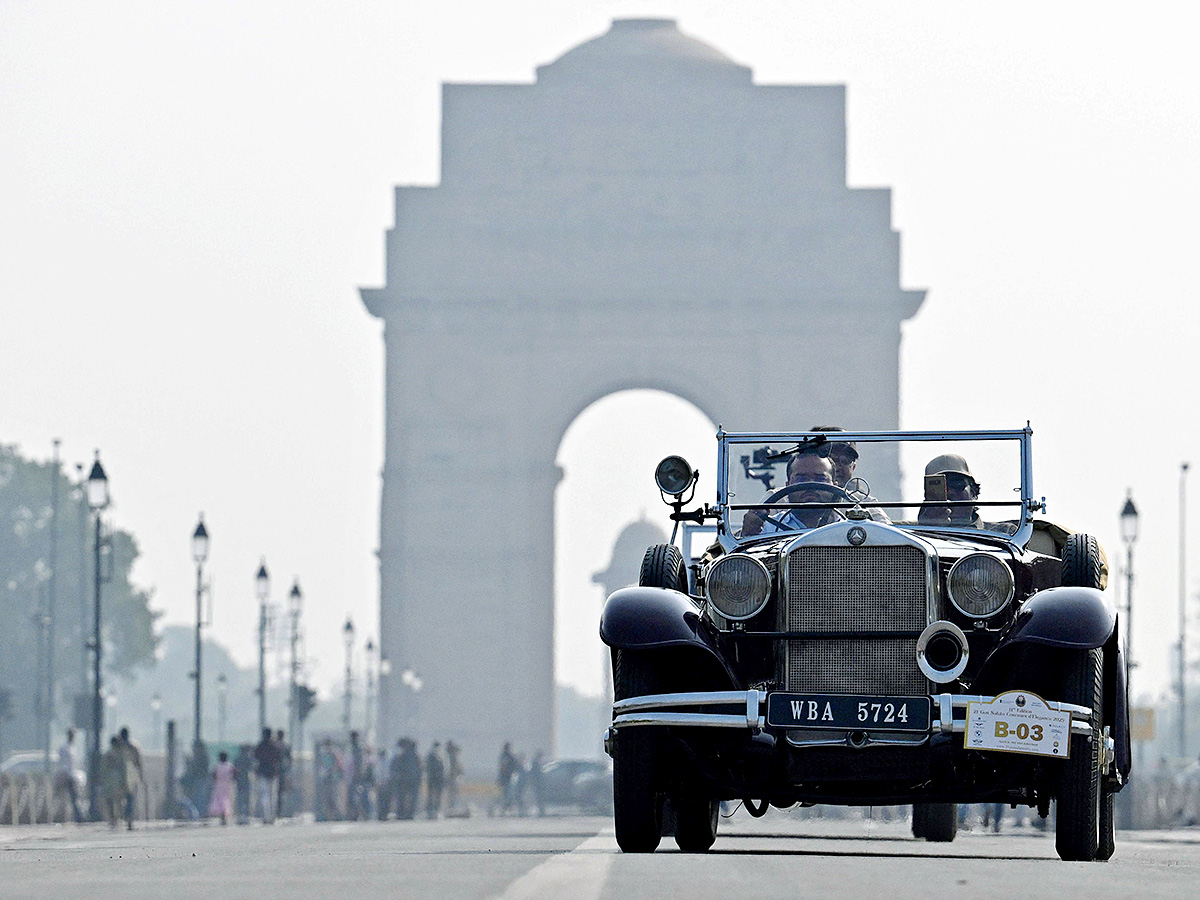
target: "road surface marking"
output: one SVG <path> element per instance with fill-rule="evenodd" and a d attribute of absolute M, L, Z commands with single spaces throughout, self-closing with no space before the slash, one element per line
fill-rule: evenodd
<path fill-rule="evenodd" d="M 590 837 L 570 852 L 559 854 L 532 869 L 511 883 L 503 893 L 496 896 L 493 900 L 545 900 L 545 898 L 569 896 L 574 900 L 598 900 L 605 884 L 609 867 L 617 850 L 614 834 L 610 828 Z"/>

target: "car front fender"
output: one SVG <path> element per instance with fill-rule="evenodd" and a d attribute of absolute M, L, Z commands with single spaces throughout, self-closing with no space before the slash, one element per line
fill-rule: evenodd
<path fill-rule="evenodd" d="M 673 590 L 654 587 L 627 587 L 614 592 L 606 601 L 600 621 L 600 635 L 602 640 L 611 647 L 623 649 L 643 649 L 672 646 L 693 645 L 715 651 L 715 644 L 708 632 L 700 615 L 700 607 L 689 596 Z"/>
<path fill-rule="evenodd" d="M 1117 618 L 1115 609 L 1102 591 L 1084 587 L 1056 587 L 1037 592 L 1022 604 L 1016 618 L 1003 635 L 997 649 L 1021 643 L 1034 643 L 1057 648 L 1086 650 L 1104 646 L 1110 639 L 1116 627 Z"/>
<path fill-rule="evenodd" d="M 605 603 L 600 623 L 600 635 L 603 642 L 613 648 L 627 650 L 657 650 L 676 648 L 698 651 L 716 663 L 731 685 L 737 685 L 740 681 L 720 650 L 715 629 L 700 615 L 701 607 L 688 595 L 669 589 L 653 587 L 627 587 L 614 592 Z"/>

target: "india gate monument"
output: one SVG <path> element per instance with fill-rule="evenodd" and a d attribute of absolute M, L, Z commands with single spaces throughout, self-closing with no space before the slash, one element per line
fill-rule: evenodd
<path fill-rule="evenodd" d="M 657 389 L 682 397 L 728 430 L 782 430 L 831 423 L 862 430 L 898 428 L 900 325 L 918 310 L 925 292 L 899 287 L 899 236 L 892 228 L 889 189 L 847 187 L 845 85 L 755 85 L 751 70 L 663 19 L 630 19 L 538 68 L 534 83 L 443 85 L 440 184 L 396 188 L 394 226 L 386 235 L 386 284 L 360 290 L 367 310 L 384 321 L 386 364 L 386 453 L 380 505 L 381 653 L 391 672 L 381 679 L 379 743 L 389 746 L 403 733 L 427 743 L 452 738 L 467 749 L 472 767 L 490 767 L 504 740 L 527 752 L 554 750 L 554 496 L 561 475 L 555 457 L 567 426 L 590 404 L 619 390 Z M 870 462 L 878 494 L 899 483 L 895 458 Z M 419 673 L 422 689 L 414 692 L 404 672 Z"/>

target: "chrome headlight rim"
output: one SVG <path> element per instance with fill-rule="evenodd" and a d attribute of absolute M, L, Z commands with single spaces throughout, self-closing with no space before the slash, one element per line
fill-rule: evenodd
<path fill-rule="evenodd" d="M 729 621 L 745 621 L 761 613 L 770 600 L 772 584 L 769 570 L 761 561 L 752 556 L 742 553 L 731 553 L 718 558 L 709 569 L 705 581 L 706 587 L 705 592 L 708 603 L 718 615 Z M 730 614 L 723 610 L 713 595 L 714 576 L 718 573 L 720 568 L 732 562 L 740 562 L 746 561 L 754 565 L 760 571 L 765 589 L 752 611 L 742 614 Z"/>
<path fill-rule="evenodd" d="M 985 620 L 993 617 L 1009 606 L 1015 594 L 1015 582 L 1011 569 L 1001 559 L 989 553 L 975 552 L 962 557 L 951 566 L 946 578 L 947 595 L 954 608 L 970 619 Z M 956 572 L 966 563 L 981 560 L 985 560 L 1000 567 L 1007 581 L 1007 589 L 1001 592 L 1003 596 L 991 611 L 984 613 L 971 611 L 961 604 L 955 595 L 954 580 Z"/>

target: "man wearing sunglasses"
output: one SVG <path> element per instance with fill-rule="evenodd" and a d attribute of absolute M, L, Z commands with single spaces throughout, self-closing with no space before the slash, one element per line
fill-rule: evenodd
<path fill-rule="evenodd" d="M 826 503 L 837 502 L 842 499 L 841 492 L 831 490 L 834 484 L 833 465 L 829 459 L 817 452 L 809 451 L 794 454 L 789 460 L 786 469 L 788 486 L 802 484 L 808 486 L 781 498 L 781 502 L 802 503 Z M 742 537 L 778 532 L 781 524 L 784 530 L 794 530 L 815 528 L 843 518 L 842 514 L 834 510 L 803 508 L 774 513 L 771 521 L 766 510 L 748 510 L 743 519 Z M 821 484 L 830 485 L 829 489 L 822 489 Z"/>

